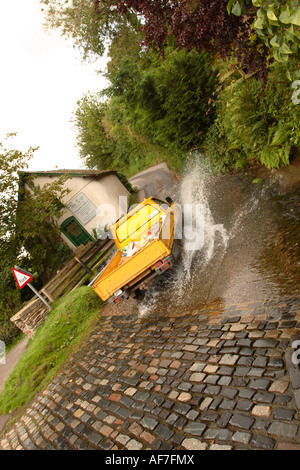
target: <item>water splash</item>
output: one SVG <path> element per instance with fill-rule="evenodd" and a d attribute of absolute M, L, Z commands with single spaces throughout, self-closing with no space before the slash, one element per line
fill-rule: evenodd
<path fill-rule="evenodd" d="M 139 317 L 144 317 L 153 312 L 159 299 L 159 294 L 160 296 L 159 290 L 151 289 L 151 288 L 147 291 L 146 292 L 142 302 L 140 303 L 138 307 L 139 313 Z"/>
<path fill-rule="evenodd" d="M 187 169 L 180 184 L 178 202 L 183 209 L 184 215 L 182 266 L 178 273 L 178 277 L 175 281 L 176 286 L 182 293 L 186 285 L 192 282 L 192 267 L 194 263 L 198 263 L 199 268 L 202 272 L 213 258 L 217 252 L 220 258 L 225 252 L 229 238 L 229 234 L 223 224 L 215 222 L 209 203 L 209 193 L 208 184 L 211 177 L 210 170 L 202 163 L 198 161 L 194 161 Z M 185 206 L 196 206 L 201 205 L 203 212 L 202 228 L 203 234 L 203 245 L 200 250 L 196 245 L 195 249 L 190 249 L 190 242 L 185 235 L 189 232 L 195 229 L 196 224 L 194 218 L 190 213 L 184 212 Z"/>
<path fill-rule="evenodd" d="M 182 233 L 182 261 L 170 275 L 159 282 L 157 282 L 149 289 L 139 307 L 139 312 L 142 317 L 153 311 L 159 304 L 160 299 L 164 298 L 165 304 L 164 292 L 168 291 L 169 306 L 183 306 L 183 298 L 186 299 L 194 287 L 194 277 L 193 273 L 196 265 L 198 273 L 203 272 L 216 256 L 219 262 L 222 258 L 225 252 L 229 238 L 229 234 L 223 224 L 215 222 L 209 203 L 209 194 L 208 185 L 211 175 L 209 169 L 197 160 L 189 164 L 181 181 L 178 188 L 177 186 L 171 195 L 173 199 L 181 208 L 183 212 L 183 219 L 184 223 Z M 203 244 L 193 244 L 187 234 L 195 233 L 196 229 L 202 233 Z M 200 221 L 195 219 L 199 216 L 199 211 L 185 210 L 185 208 L 195 208 L 201 207 L 202 216 Z M 162 281 L 163 288 L 159 287 Z"/>
<path fill-rule="evenodd" d="M 260 184 L 253 184 L 256 173 L 252 171 L 240 173 L 236 172 L 216 178 L 198 155 L 190 161 L 180 182 L 169 195 L 182 207 L 186 204 L 201 204 L 203 208 L 203 246 L 199 249 L 190 249 L 189 238 L 182 237 L 182 261 L 175 267 L 157 278 L 138 307 L 141 315 L 183 313 L 192 311 L 210 303 L 216 299 L 222 299 L 223 305 L 227 306 L 245 302 L 274 301 L 284 294 L 299 295 L 299 265 L 293 253 L 298 253 L 299 218 L 295 212 L 300 205 L 300 191 L 283 197 L 276 185 L 269 180 L 264 181 Z M 193 218 L 186 216 L 184 225 L 192 229 L 195 225 Z"/>

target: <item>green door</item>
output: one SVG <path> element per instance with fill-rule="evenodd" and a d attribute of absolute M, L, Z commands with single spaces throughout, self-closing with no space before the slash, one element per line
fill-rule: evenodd
<path fill-rule="evenodd" d="M 71 241 L 73 245 L 77 247 L 81 245 L 86 245 L 90 241 L 95 241 L 93 237 L 87 232 L 77 220 L 73 215 L 67 219 L 61 224 L 61 232 Z"/>

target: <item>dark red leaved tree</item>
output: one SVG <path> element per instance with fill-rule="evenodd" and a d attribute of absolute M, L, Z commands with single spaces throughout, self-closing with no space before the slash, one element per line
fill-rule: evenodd
<path fill-rule="evenodd" d="M 250 4 L 245 15 L 239 17 L 228 13 L 227 8 L 228 0 L 107 0 L 102 0 L 118 7 L 119 14 L 126 14 L 129 10 L 138 14 L 143 18 L 143 28 L 145 35 L 145 44 L 149 47 L 154 42 L 162 53 L 169 35 L 175 37 L 179 47 L 189 50 L 194 49 L 198 51 L 203 49 L 209 52 L 218 52 L 223 59 L 234 52 L 240 66 L 247 66 L 249 72 L 258 70 L 261 76 L 265 76 L 267 61 L 267 50 L 261 41 L 253 36 L 252 24 L 255 16 L 255 10 Z M 251 34 L 252 38 L 250 43 Z"/>

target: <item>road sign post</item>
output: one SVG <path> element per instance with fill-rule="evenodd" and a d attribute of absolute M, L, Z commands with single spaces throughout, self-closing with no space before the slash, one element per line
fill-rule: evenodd
<path fill-rule="evenodd" d="M 48 303 L 42 296 L 30 283 L 34 276 L 30 273 L 16 266 L 13 268 L 11 268 L 19 289 L 21 289 L 26 285 L 38 296 L 47 307 L 51 310 L 51 306 Z"/>
<path fill-rule="evenodd" d="M 51 307 L 41 294 L 28 282 L 27 284 L 30 288 L 43 302 L 49 309 L 50 311 L 51 309 Z"/>

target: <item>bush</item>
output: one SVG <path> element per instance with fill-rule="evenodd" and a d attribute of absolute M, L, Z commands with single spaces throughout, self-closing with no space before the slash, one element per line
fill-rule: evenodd
<path fill-rule="evenodd" d="M 123 94 L 126 104 L 125 111 L 128 121 L 137 133 L 147 136 L 151 141 L 171 151 L 187 151 L 199 145 L 203 140 L 206 132 L 214 119 L 209 102 L 215 91 L 218 83 L 216 76 L 217 72 L 212 69 L 210 56 L 204 52 L 198 53 L 194 51 L 186 52 L 185 50 L 177 51 L 170 47 L 165 52 L 165 60 L 154 58 L 136 74 L 136 81 L 134 89 L 131 88 Z"/>
<path fill-rule="evenodd" d="M 233 170 L 240 170 L 246 168 L 249 163 L 245 154 L 241 149 L 231 149 L 229 143 L 224 134 L 224 131 L 218 119 L 216 121 L 210 128 L 207 133 L 202 149 L 202 158 L 206 159 L 212 171 L 217 174 L 220 173 L 226 173 Z"/>
<path fill-rule="evenodd" d="M 244 166 L 246 162 L 258 162 L 269 168 L 278 168 L 288 165 L 292 147 L 298 147 L 300 143 L 300 106 L 295 105 L 292 101 L 293 90 L 287 74 L 282 65 L 275 64 L 271 70 L 264 91 L 261 81 L 252 76 L 249 80 L 240 79 L 221 91 L 216 104 L 218 112 L 217 121 L 211 129 L 204 144 L 204 150 L 211 154 L 213 159 L 218 160 L 214 153 L 220 157 L 225 167 L 228 160 L 230 167 Z M 214 136 L 213 142 L 209 139 Z"/>
<path fill-rule="evenodd" d="M 147 52 L 140 47 L 140 53 L 131 55 L 127 50 L 121 55 L 118 47 L 110 51 L 111 60 L 108 64 L 107 77 L 111 85 L 100 94 L 82 98 L 75 113 L 75 122 L 77 126 L 77 141 L 81 157 L 89 168 L 110 168 L 118 170 L 128 176 L 166 160 L 176 171 L 180 171 L 187 152 L 201 144 L 207 131 L 215 118 L 210 101 L 218 84 L 217 71 L 212 69 L 210 56 L 204 52 L 198 53 L 194 51 L 176 50 L 172 45 L 166 49 L 164 59 L 152 51 Z M 104 104 L 103 95 L 107 97 Z"/>
<path fill-rule="evenodd" d="M 4 320 L 0 322 L 0 341 L 4 342 L 6 346 L 10 345 L 20 334 L 20 330 L 9 320 Z"/>

